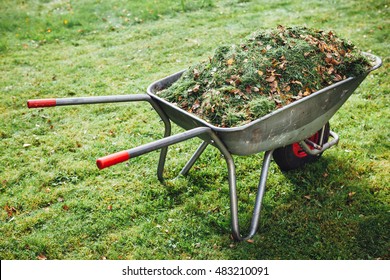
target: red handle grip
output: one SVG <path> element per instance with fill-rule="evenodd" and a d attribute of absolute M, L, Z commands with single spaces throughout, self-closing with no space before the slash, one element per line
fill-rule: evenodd
<path fill-rule="evenodd" d="M 27 103 L 28 108 L 48 107 L 50 107 L 56 106 L 56 99 L 38 99 L 34 100 L 28 100 Z"/>
<path fill-rule="evenodd" d="M 130 159 L 130 154 L 126 151 L 121 151 L 98 159 L 97 158 L 96 163 L 99 169 L 103 169 L 110 166 L 123 162 Z"/>

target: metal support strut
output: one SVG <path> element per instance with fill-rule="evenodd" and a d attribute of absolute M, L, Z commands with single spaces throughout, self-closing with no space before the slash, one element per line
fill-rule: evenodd
<path fill-rule="evenodd" d="M 306 153 L 315 156 L 321 153 L 335 145 L 338 144 L 339 140 L 339 135 L 332 131 L 328 132 L 333 139 L 333 140 L 324 144 L 322 142 L 323 138 L 321 134 L 321 141 L 319 146 L 315 143 L 307 139 L 299 142 L 299 144 Z M 311 145 L 312 149 L 310 147 Z"/>
<path fill-rule="evenodd" d="M 180 172 L 179 174 L 185 176 L 187 175 L 189 171 L 192 167 L 196 161 L 204 151 L 207 147 L 209 143 L 205 141 L 198 147 L 198 148 L 190 159 Z"/>

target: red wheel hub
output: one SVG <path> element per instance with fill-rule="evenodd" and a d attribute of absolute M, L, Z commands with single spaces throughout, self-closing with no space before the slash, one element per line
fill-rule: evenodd
<path fill-rule="evenodd" d="M 302 158 L 308 156 L 308 155 L 302 148 L 299 144 L 300 143 L 293 143 L 292 146 L 293 151 L 294 155 L 300 158 Z M 309 138 L 307 139 L 314 143 L 319 144 L 319 141 L 320 133 L 318 132 Z M 309 145 L 310 149 L 314 149 L 315 148 Z"/>

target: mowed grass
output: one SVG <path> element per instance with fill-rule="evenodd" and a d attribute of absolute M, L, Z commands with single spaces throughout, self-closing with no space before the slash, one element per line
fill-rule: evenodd
<path fill-rule="evenodd" d="M 1 91 L 0 108 L 0 259 L 390 259 L 389 156 L 389 9 L 387 1 L 245 1 L 241 0 L 165 1 L 48 1 L 5 1 L 0 2 L 0 87 Z M 156 175 L 158 152 L 153 152 L 101 171 L 95 165 L 96 158 L 156 140 L 163 136 L 163 125 L 148 103 L 107 104 L 39 109 L 27 109 L 25 100 L 37 98 L 89 96 L 144 93 L 150 83 L 208 57 L 219 44 L 238 41 L 257 29 L 275 28 L 279 24 L 287 26 L 298 25 L 334 30 L 337 34 L 354 42 L 360 49 L 374 53 L 383 59 L 383 66 L 369 76 L 331 120 L 331 128 L 340 135 L 340 145 L 325 152 L 321 160 L 296 171 L 283 173 L 272 162 L 260 222 L 260 227 L 252 242 L 235 243 L 230 238 L 230 214 L 226 163 L 217 150 L 209 146 L 187 177 L 175 177 L 200 143 L 198 138 L 172 146 L 169 150 L 164 185 L 158 181 Z M 243 232 L 249 224 L 261 167 L 262 154 L 236 158 L 239 200 L 239 215 Z M 183 131 L 174 125 L 173 133 Z"/>

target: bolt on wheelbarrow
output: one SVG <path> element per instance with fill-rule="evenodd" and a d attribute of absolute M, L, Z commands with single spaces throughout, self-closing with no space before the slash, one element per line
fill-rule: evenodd
<path fill-rule="evenodd" d="M 237 241 L 247 240 L 254 236 L 258 228 L 262 201 L 265 191 L 268 172 L 272 157 L 282 170 L 289 170 L 298 168 L 307 163 L 317 160 L 324 151 L 337 144 L 339 140 L 338 135 L 329 129 L 329 120 L 346 101 L 370 72 L 380 67 L 382 63 L 380 58 L 368 53 L 363 53 L 375 62 L 373 66 L 368 73 L 357 77 L 351 77 L 322 89 L 304 98 L 289 104 L 245 125 L 231 128 L 219 128 L 159 97 L 158 92 L 170 86 L 179 79 L 184 71 L 179 72 L 152 83 L 147 89 L 147 94 L 136 94 L 92 97 L 45 99 L 29 100 L 27 104 L 29 108 L 106 103 L 147 101 L 161 118 L 165 129 L 164 138 L 141 146 L 119 152 L 97 159 L 96 164 L 101 169 L 120 163 L 152 151 L 160 150 L 160 156 L 157 168 L 158 180 L 163 181 L 163 174 L 168 146 L 196 137 L 204 140 L 180 172 L 181 175 L 186 175 L 197 160 L 209 145 L 216 147 L 223 155 L 227 165 L 230 200 L 231 226 L 233 238 Z M 265 151 L 250 227 L 246 235 L 241 235 L 238 216 L 238 205 L 235 164 L 232 155 L 242 156 L 255 154 Z M 171 136 L 171 121 L 186 130 L 181 133 Z"/>

